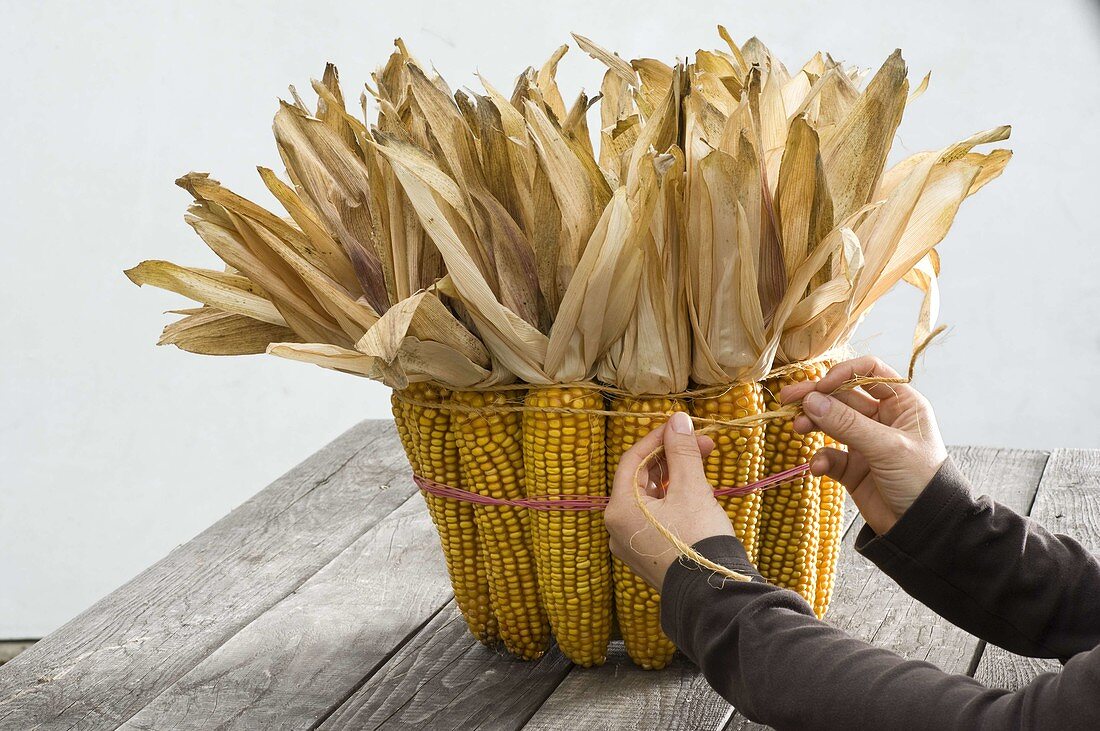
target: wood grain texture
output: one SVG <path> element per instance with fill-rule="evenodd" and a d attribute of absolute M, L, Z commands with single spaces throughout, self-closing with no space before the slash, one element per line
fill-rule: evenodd
<path fill-rule="evenodd" d="M 152 731 L 156 729 L 263 729 L 285 727 L 310 728 L 322 720 L 333 706 L 350 693 L 453 597 L 435 531 L 421 496 L 414 495 L 293 592 L 234 635 L 121 727 L 126 731 Z"/>
<path fill-rule="evenodd" d="M 234 634 L 293 591 L 415 492 L 392 422 L 376 421 L 359 424 L 199 535 L 0 669 L 0 729 L 113 729 L 122 724 Z"/>
<path fill-rule="evenodd" d="M 657 728 L 696 728 L 701 724 L 715 729 L 731 712 L 730 706 L 715 695 L 689 664 L 681 658 L 667 673 L 647 673 L 632 666 L 618 642 L 607 665 L 599 669 L 575 669 L 554 649 L 538 663 L 524 663 L 494 653 L 473 641 L 453 606 L 439 614 L 383 668 L 350 697 L 319 727 L 324 731 L 385 728 L 498 729 L 520 728 L 530 719 L 529 728 L 591 728 L 614 727 L 625 718 Z M 856 512 L 849 500 L 845 519 L 850 526 Z M 676 709 L 670 697 L 689 701 L 684 708 Z M 700 711 L 697 699 L 705 696 L 706 709 Z M 543 703 L 552 692 L 556 696 L 548 703 Z M 568 681 L 555 692 L 568 673 Z"/>
<path fill-rule="evenodd" d="M 621 642 L 615 641 L 604 666 L 594 669 L 574 668 L 524 728 L 528 731 L 573 731 L 577 729 L 596 731 L 613 731 L 624 728 L 659 729 L 670 731 L 693 729 L 717 729 L 730 712 L 730 706 L 711 689 L 695 667 L 679 654 L 669 666 L 660 671 L 641 670 L 629 659 Z"/>
<path fill-rule="evenodd" d="M 363 422 L 193 540 L 0 669 L 0 728 L 129 729 L 243 728 L 472 728 L 483 729 L 754 728 L 713 693 L 691 665 L 680 657 L 664 672 L 646 672 L 633 666 L 618 642 L 603 669 L 574 669 L 556 650 L 535 664 L 496 655 L 472 641 L 453 604 L 433 529 L 413 484 L 391 422 Z M 911 600 L 853 551 L 856 522 L 846 532 L 835 599 L 828 621 L 876 644 L 962 671 L 973 654 L 974 641 Z M 1058 452 L 1047 469 L 1037 509 L 1046 524 L 1100 544 L 1100 504 L 1086 487 L 1100 482 L 1100 452 Z M 978 490 L 1025 512 L 1047 457 L 1041 453 L 964 447 L 951 452 Z M 999 660 L 995 648 L 985 655 L 987 682 L 1022 684 L 1045 668 L 1010 658 Z"/>
<path fill-rule="evenodd" d="M 641 728 L 674 729 L 720 728 L 731 715 L 731 706 L 712 691 L 695 667 L 680 655 L 669 668 L 658 672 L 639 670 L 627 657 L 621 643 L 615 643 L 614 650 L 603 667 L 591 669 L 574 668 L 526 727 L 542 731 L 574 729 L 619 729 L 624 718 Z M 851 526 L 856 514 L 854 506 L 848 499 L 845 511 L 845 531 Z"/>
<path fill-rule="evenodd" d="M 1052 532 L 1072 536 L 1091 552 L 1100 554 L 1100 454 L 1100 450 L 1055 450 L 1048 461 L 1031 514 L 1036 521 Z M 980 659 L 974 677 L 985 685 L 1015 690 L 1026 685 L 1042 673 L 1060 670 L 1061 665 L 1056 660 L 1025 658 L 991 645 L 986 647 Z"/>
<path fill-rule="evenodd" d="M 951 673 L 965 673 L 970 666 L 978 645 L 977 639 L 951 624 L 908 595 L 886 575 L 855 551 L 854 544 L 863 520 L 858 518 L 843 542 L 833 602 L 825 621 L 864 641 L 893 651 L 906 658 L 928 661 Z M 985 494 L 1021 513 L 1026 513 L 1035 494 L 1048 455 L 1043 452 L 977 447 L 950 448 L 951 457 L 971 482 L 975 494 Z M 737 714 L 731 720 L 728 729 L 767 729 Z"/>
<path fill-rule="evenodd" d="M 502 730 L 521 728 L 567 673 L 571 665 L 555 647 L 537 662 L 526 662 L 498 654 L 476 642 L 452 601 L 385 665 L 327 718 L 319 731 L 370 731 L 376 729 Z"/>

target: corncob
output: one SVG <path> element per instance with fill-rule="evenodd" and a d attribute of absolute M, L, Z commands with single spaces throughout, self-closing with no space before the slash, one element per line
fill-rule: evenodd
<path fill-rule="evenodd" d="M 424 497 L 434 524 L 438 532 L 457 604 L 475 638 L 484 644 L 493 644 L 498 638 L 497 624 L 492 612 L 485 564 L 479 543 L 472 504 L 426 493 Z M 417 383 L 392 396 L 393 411 L 398 431 L 412 467 L 420 476 L 449 486 L 460 487 L 461 483 L 457 444 L 449 410 L 410 402 L 444 403 L 450 396 L 446 389 L 426 383 Z"/>
<path fill-rule="evenodd" d="M 820 479 L 807 473 L 797 480 L 765 491 L 762 500 L 757 564 L 761 573 L 769 582 L 794 590 L 812 604 L 816 602 L 818 586 L 818 567 L 821 490 Z M 769 475 L 807 462 L 824 444 L 825 436 L 819 432 L 802 435 L 794 432 L 792 419 L 768 421 L 765 432 L 765 459 Z M 771 410 L 780 408 L 779 395 L 783 387 L 795 382 L 820 379 L 827 369 L 824 363 L 799 365 L 786 374 L 766 381 L 766 407 Z M 825 552 L 834 550 L 832 546 L 825 546 Z"/>
<path fill-rule="evenodd" d="M 543 510 L 531 511 L 539 589 L 559 647 L 568 658 L 582 667 L 603 664 L 610 636 L 612 591 L 608 542 L 601 511 L 569 511 Z M 602 394 L 591 389 L 575 387 L 537 387 L 528 392 L 523 420 L 525 481 L 528 497 L 556 497 L 564 495 L 605 495 L 605 418 L 600 414 L 545 411 L 540 409 L 566 408 L 603 410 Z"/>
<path fill-rule="evenodd" d="M 536 659 L 544 653 L 549 643 L 549 627 L 539 593 L 533 554 L 531 550 L 529 517 L 527 509 L 519 507 L 475 504 L 474 509 L 481 552 L 487 562 L 488 584 L 492 608 L 504 646 L 513 655 L 526 659 Z M 520 392 L 455 391 L 453 395 L 454 402 L 472 410 L 452 413 L 452 420 L 457 436 L 463 482 L 467 490 L 498 499 L 515 499 L 524 496 L 522 418 L 518 412 L 493 411 L 492 407 L 506 403 Z"/>
<path fill-rule="evenodd" d="M 627 652 L 635 663 L 645 669 L 660 669 L 666 666 L 675 653 L 675 647 L 663 632 L 660 625 L 660 597 L 658 591 L 651 587 L 614 555 L 612 561 L 616 615 Z M 665 421 L 669 412 L 684 409 L 681 401 L 664 397 L 623 397 L 612 400 L 612 411 L 655 413 L 654 417 L 618 416 L 608 418 L 606 447 L 608 487 L 610 491 L 618 463 L 623 454 L 638 440 Z"/>
<path fill-rule="evenodd" d="M 824 475 L 820 482 L 819 546 L 817 560 L 817 582 L 816 593 L 813 605 L 815 612 L 819 618 L 824 617 L 829 605 L 836 575 L 843 522 L 843 513 L 845 498 L 845 489 L 840 483 Z M 826 436 L 825 446 L 836 447 L 836 442 Z"/>
<path fill-rule="evenodd" d="M 720 429 L 711 434 L 716 446 L 705 462 L 706 476 L 712 485 L 720 488 L 746 485 L 761 479 L 764 471 L 764 456 L 763 447 L 765 428 L 763 422 L 749 427 Z M 693 415 L 719 420 L 735 420 L 764 412 L 763 389 L 759 383 L 751 382 L 734 385 L 716 396 L 695 398 L 692 405 Z M 719 499 L 734 526 L 735 533 L 745 546 L 750 561 L 757 561 L 758 531 L 762 497 L 759 492 L 741 496 L 723 496 Z"/>

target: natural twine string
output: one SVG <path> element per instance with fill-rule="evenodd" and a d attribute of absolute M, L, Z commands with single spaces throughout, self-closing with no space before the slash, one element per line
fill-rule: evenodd
<path fill-rule="evenodd" d="M 525 403 L 492 404 L 476 407 L 458 403 L 453 400 L 430 401 L 411 397 L 401 389 L 395 392 L 396 399 L 406 404 L 473 415 L 535 411 L 545 413 L 586 414 L 618 418 L 629 417 L 649 419 L 670 415 L 674 412 L 638 412 L 566 407 L 529 406 Z M 643 475 L 665 452 L 661 445 L 642 460 L 635 472 L 634 497 L 637 505 L 649 524 L 661 534 L 679 552 L 681 562 L 690 567 L 708 569 L 726 579 L 747 582 L 752 578 L 706 558 L 678 537 L 652 514 L 643 498 Z M 695 433 L 705 435 L 721 429 L 751 427 L 774 420 L 791 420 L 801 412 L 801 400 L 783 405 L 776 409 L 735 419 L 723 420 L 692 416 L 693 423 L 706 424 Z M 947 328 L 941 324 L 913 349 L 906 377 L 885 377 L 857 376 L 846 381 L 830 393 L 835 394 L 873 385 L 907 384 L 912 382 L 917 361 L 933 340 Z M 414 475 L 417 485 L 428 492 L 455 499 L 482 502 L 477 494 L 433 482 Z M 680 398 L 686 399 L 712 397 L 734 388 L 738 383 L 701 388 L 663 396 L 671 399 Z M 606 394 L 632 397 L 636 395 L 602 384 L 585 381 L 572 383 L 554 384 L 554 388 L 580 388 L 596 390 Z M 783 366 L 768 373 L 767 379 L 781 377 L 818 363 L 828 362 L 832 356 L 828 354 L 820 358 Z M 531 498 L 526 505 L 524 500 L 497 502 L 491 499 L 487 504 L 512 504 L 533 509 L 589 509 L 561 505 L 557 507 L 547 505 L 543 498 Z M 524 391 L 531 388 L 531 384 L 510 384 L 477 390 L 488 391 Z M 810 468 L 806 464 L 791 469 L 803 474 Z M 746 492 L 776 485 L 758 486 L 747 486 Z M 581 496 L 562 496 L 567 501 Z M 787 476 L 784 483 L 795 477 Z"/>
<path fill-rule="evenodd" d="M 701 568 L 705 568 L 727 579 L 745 582 L 752 581 L 750 577 L 708 559 L 679 538 L 653 515 L 643 499 L 643 471 L 647 471 L 664 453 L 664 446 L 659 446 L 641 462 L 634 475 L 634 496 L 636 504 L 646 519 L 679 553 L 681 563 L 691 567 L 685 560 L 692 562 Z M 946 329 L 941 325 L 929 334 L 912 352 L 906 377 L 893 378 L 865 376 L 857 376 L 846 381 L 830 393 L 834 394 L 876 384 L 908 384 L 913 380 L 916 363 L 933 339 Z M 792 419 L 801 412 L 801 399 L 767 413 L 768 419 Z M 717 426 L 708 426 L 695 433 L 706 434 L 716 430 Z"/>
<path fill-rule="evenodd" d="M 526 404 L 521 397 L 516 401 L 475 406 L 459 403 L 452 399 L 438 400 L 427 400 L 408 395 L 405 389 L 394 391 L 395 398 L 403 404 L 474 416 L 497 413 L 520 413 L 531 412 L 590 415 L 617 418 L 651 419 L 671 415 L 674 411 L 645 411 L 594 409 L 589 407 L 554 406 L 535 406 Z M 777 419 L 785 418 L 787 411 L 778 410 L 758 413 L 735 419 L 720 419 L 698 416 L 692 416 L 694 423 L 705 425 L 712 429 L 751 427 Z M 650 395 L 671 400 L 689 400 L 719 397 L 741 384 L 731 383 L 703 387 L 672 393 Z M 553 388 L 562 390 L 573 388 L 597 391 L 605 395 L 627 398 L 638 398 L 638 395 L 612 386 L 591 381 L 578 381 L 566 383 L 553 384 Z M 764 380 L 782 377 L 802 368 L 834 361 L 834 355 L 830 353 L 812 360 L 775 368 L 765 376 Z M 499 386 L 473 389 L 482 392 L 506 392 L 525 391 L 541 387 L 530 384 L 508 384 Z M 446 386 L 440 386 L 447 390 L 453 390 Z"/>

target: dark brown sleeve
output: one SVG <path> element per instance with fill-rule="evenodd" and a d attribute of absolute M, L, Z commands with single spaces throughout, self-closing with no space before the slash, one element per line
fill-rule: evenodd
<path fill-rule="evenodd" d="M 662 589 L 662 626 L 670 638 L 701 669 L 711 686 L 748 718 L 781 729 L 997 729 L 1100 729 L 1100 703 L 1093 702 L 1100 690 L 1100 650 L 1075 656 L 1060 673 L 1046 673 L 1018 692 L 986 688 L 968 676 L 947 674 L 927 662 L 905 660 L 889 651 L 866 644 L 816 619 L 811 609 L 798 594 L 761 582 L 738 541 L 730 537 L 713 537 L 694 546 L 706 558 L 757 577 L 752 583 L 726 582 L 692 564 L 674 563 L 666 575 Z"/>
<path fill-rule="evenodd" d="M 949 459 L 918 499 L 889 532 L 879 537 L 864 525 L 855 546 L 907 592 L 956 625 L 993 644 L 1022 655 L 1066 659 L 1100 645 L 1100 562 L 1072 538 L 1051 534 L 1036 523 L 985 497 L 973 498 L 965 477 Z"/>

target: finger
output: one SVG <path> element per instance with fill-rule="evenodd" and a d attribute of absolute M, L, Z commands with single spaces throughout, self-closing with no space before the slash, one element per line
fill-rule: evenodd
<path fill-rule="evenodd" d="M 662 444 L 665 430 L 661 427 L 657 427 L 640 439 L 622 455 L 617 466 L 610 499 L 615 502 L 624 499 L 632 499 L 633 492 L 639 481 L 635 478 L 643 462 Z M 640 483 L 644 488 L 652 478 L 648 475 L 642 474 L 646 479 Z"/>
<path fill-rule="evenodd" d="M 649 481 L 657 483 L 663 488 L 667 487 L 669 479 L 669 471 L 666 459 L 663 452 L 651 461 L 648 472 Z M 701 456 L 705 459 L 712 452 L 715 447 L 715 443 L 711 438 L 704 435 L 696 435 L 698 442 Z"/>
<path fill-rule="evenodd" d="M 712 453 L 716 445 L 714 441 L 711 437 L 704 435 L 698 435 L 697 438 L 701 454 L 704 460 Z"/>
<path fill-rule="evenodd" d="M 701 486 L 710 489 L 706 481 L 699 441 L 696 437 L 690 416 L 683 412 L 676 412 L 667 422 L 664 429 L 664 439 L 665 457 L 669 473 L 669 483 L 685 489 L 697 489 Z"/>
<path fill-rule="evenodd" d="M 803 402 L 804 412 L 819 430 L 824 432 L 838 441 L 862 452 L 870 458 L 886 455 L 897 446 L 900 432 L 867 417 L 834 397 L 814 392 L 807 396 Z"/>
<path fill-rule="evenodd" d="M 835 480 L 840 481 L 840 475 L 843 474 L 844 466 L 847 461 L 847 454 L 832 455 L 828 452 L 840 450 L 833 450 L 830 448 L 822 448 L 817 451 L 810 461 L 810 468 L 811 474 L 818 477 L 827 476 Z"/>
<path fill-rule="evenodd" d="M 815 430 L 816 427 L 810 418 L 803 413 L 799 413 L 792 421 L 792 427 L 794 431 L 800 434 L 806 434 Z"/>
<path fill-rule="evenodd" d="M 837 364 L 818 383 L 816 390 L 825 393 L 833 392 L 847 381 L 857 377 L 900 378 L 899 374 L 891 367 L 875 356 L 864 356 Z M 869 384 L 863 388 L 873 397 L 882 400 L 893 398 L 911 388 L 906 384 Z"/>
<path fill-rule="evenodd" d="M 806 394 L 816 389 L 818 384 L 814 381 L 802 381 L 787 385 L 780 391 L 779 398 L 780 402 L 785 404 L 796 402 L 804 398 Z"/>
<path fill-rule="evenodd" d="M 865 416 L 876 419 L 880 403 L 865 392 L 858 390 L 835 392 L 830 395 L 855 409 Z M 811 419 L 803 414 L 798 414 L 792 422 L 792 427 L 797 433 L 804 434 L 817 430 Z"/>
<path fill-rule="evenodd" d="M 864 391 L 860 390 L 850 390 L 833 393 L 832 396 L 837 399 L 858 411 L 865 416 L 873 418 L 878 414 L 879 406 L 879 401 Z"/>
<path fill-rule="evenodd" d="M 664 487 L 653 481 L 649 481 L 644 491 L 644 494 L 649 497 L 659 499 L 664 497 Z"/>
<path fill-rule="evenodd" d="M 810 464 L 812 474 L 820 476 L 827 476 L 841 483 L 850 491 L 860 484 L 867 477 L 869 470 L 865 461 L 859 453 L 852 453 L 829 447 L 817 450 Z"/>

